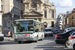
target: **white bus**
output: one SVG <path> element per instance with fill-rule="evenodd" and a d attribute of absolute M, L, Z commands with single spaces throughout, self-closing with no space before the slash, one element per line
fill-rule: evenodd
<path fill-rule="evenodd" d="M 15 20 L 14 25 L 14 40 L 18 42 L 19 43 L 21 43 L 23 41 L 36 41 L 36 43 L 39 39 L 43 40 L 44 36 L 44 24 L 42 22 L 30 19 L 25 20 L 27 19 L 18 19 L 20 20 Z"/>

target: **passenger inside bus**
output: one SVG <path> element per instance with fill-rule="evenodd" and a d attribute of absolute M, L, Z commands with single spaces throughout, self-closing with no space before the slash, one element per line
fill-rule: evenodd
<path fill-rule="evenodd" d="M 28 30 L 24 29 L 26 28 L 22 26 L 23 25 L 18 24 L 18 32 L 23 32 Z"/>

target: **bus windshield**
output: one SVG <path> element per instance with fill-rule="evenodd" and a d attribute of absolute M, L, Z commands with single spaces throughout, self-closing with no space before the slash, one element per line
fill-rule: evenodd
<path fill-rule="evenodd" d="M 22 33 L 29 32 L 34 32 L 33 21 L 16 21 L 15 26 L 15 32 L 17 33 L 18 32 L 22 32 L 20 33 L 24 32 Z"/>

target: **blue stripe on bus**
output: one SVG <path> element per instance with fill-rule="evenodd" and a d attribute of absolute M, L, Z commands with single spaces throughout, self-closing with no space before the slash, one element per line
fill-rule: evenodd
<path fill-rule="evenodd" d="M 44 33 L 45 32 L 40 32 L 40 33 Z M 38 34 L 39 32 L 35 32 Z"/>

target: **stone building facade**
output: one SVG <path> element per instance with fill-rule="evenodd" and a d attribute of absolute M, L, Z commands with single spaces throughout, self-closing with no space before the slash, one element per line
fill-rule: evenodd
<path fill-rule="evenodd" d="M 1 0 L 0 1 L 0 34 L 2 31 L 2 15 L 1 4 Z"/>
<path fill-rule="evenodd" d="M 71 14 L 68 15 L 68 23 L 69 27 L 75 27 L 75 8 L 74 8 Z"/>
<path fill-rule="evenodd" d="M 21 6 L 21 0 L 1 0 L 1 4 L 2 12 L 2 20 L 3 28 L 2 26 L 3 30 L 3 34 L 5 34 L 9 31 L 12 31 L 13 26 L 12 28 L 13 25 L 13 21 L 16 19 L 19 19 L 21 15 L 21 9 L 22 11 Z"/>
<path fill-rule="evenodd" d="M 75 27 L 75 8 L 71 11 L 67 11 L 65 15 L 63 17 L 63 30 L 65 30 L 67 28 L 71 27 Z"/>
<path fill-rule="evenodd" d="M 23 18 L 26 19 L 33 19 L 43 22 L 45 27 L 49 27 L 53 26 L 51 27 L 56 27 L 56 9 L 54 4 L 49 2 L 49 0 L 23 0 L 23 7 L 22 5 L 23 11 Z"/>

